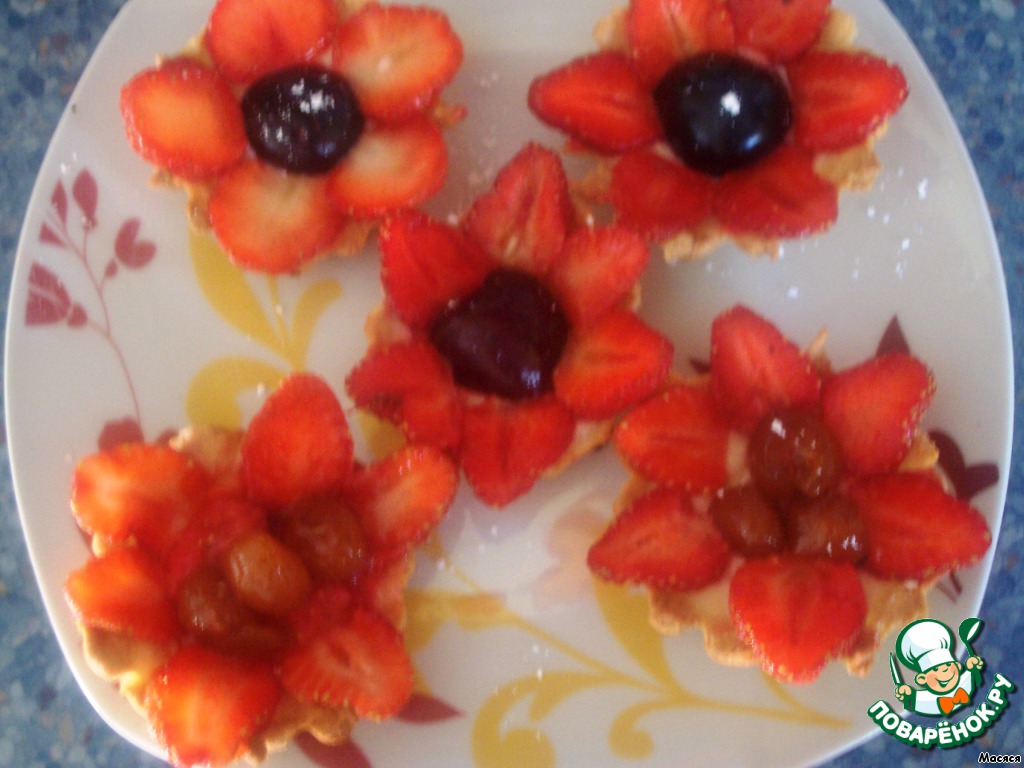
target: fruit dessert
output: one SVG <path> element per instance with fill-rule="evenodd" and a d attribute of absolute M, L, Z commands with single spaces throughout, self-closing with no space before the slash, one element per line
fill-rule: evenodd
<path fill-rule="evenodd" d="M 132 443 L 82 458 L 75 468 L 71 503 L 76 522 L 91 541 L 92 557 L 66 579 L 65 593 L 81 629 L 87 660 L 147 718 L 153 732 L 175 766 L 222 765 L 243 757 L 255 763 L 302 731 L 331 744 L 344 741 L 358 718 L 380 720 L 399 712 L 413 691 L 413 668 L 403 643 L 403 589 L 413 569 L 413 546 L 428 534 L 445 513 L 457 488 L 457 469 L 442 452 L 427 446 L 409 446 L 365 466 L 354 461 L 352 440 L 342 408 L 325 381 L 311 374 L 293 374 L 267 399 L 245 432 L 211 428 L 184 430 L 168 443 Z"/>
<path fill-rule="evenodd" d="M 572 202 L 562 164 L 555 152 L 529 143 L 498 172 L 491 188 L 477 199 L 459 223 L 439 222 L 417 212 L 404 211 L 386 218 L 379 235 L 385 301 L 368 321 L 369 352 L 347 377 L 347 390 L 357 406 L 399 426 L 409 440 L 435 445 L 454 456 L 478 497 L 491 506 L 503 506 L 529 490 L 543 473 L 556 472 L 572 460 L 608 439 L 615 417 L 662 387 L 671 366 L 671 343 L 640 320 L 633 309 L 639 296 L 634 286 L 648 260 L 648 249 L 636 234 L 619 226 L 593 226 Z"/>
<path fill-rule="evenodd" d="M 809 236 L 827 230 L 837 218 L 839 188 L 870 188 L 879 165 L 872 146 L 907 97 L 907 85 L 900 68 L 852 46 L 856 23 L 825 0 L 630 0 L 629 5 L 600 22 L 595 32 L 601 51 L 580 57 L 534 80 L 527 95 L 530 108 L 543 122 L 569 135 L 571 147 L 601 157 L 587 185 L 591 194 L 613 204 L 618 222 L 637 229 L 650 241 L 660 243 L 667 260 L 701 257 L 727 237 L 752 254 L 777 254 L 780 240 Z"/>
<path fill-rule="evenodd" d="M 833 371 L 822 353 L 823 336 L 805 353 L 763 317 L 740 305 L 721 314 L 712 323 L 709 373 L 680 379 L 632 411 L 616 429 L 613 443 L 632 475 L 619 498 L 617 516 L 588 552 L 588 565 L 596 575 L 612 582 L 642 585 L 650 591 L 654 627 L 668 635 L 694 625 L 702 628 L 709 655 L 731 665 L 760 664 L 765 672 L 783 681 L 801 683 L 813 680 L 830 659 L 842 659 L 852 674 L 865 674 L 884 634 L 925 614 L 927 591 L 938 577 L 974 563 L 988 550 L 992 538 L 981 513 L 949 493 L 937 464 L 938 449 L 918 427 L 935 389 L 932 374 L 920 360 L 906 353 L 880 354 L 852 367 Z"/>
<path fill-rule="evenodd" d="M 241 267 L 268 273 L 294 272 L 311 260 L 328 253 L 351 254 L 361 249 L 376 222 L 387 212 L 423 202 L 441 187 L 448 166 L 442 129 L 462 118 L 463 109 L 440 102 L 440 94 L 462 65 L 462 45 L 443 13 L 429 8 L 350 0 L 218 0 L 202 33 L 185 50 L 136 75 L 122 88 L 120 104 L 130 146 L 156 168 L 155 181 L 187 190 L 189 219 L 195 228 L 211 229 L 230 258 Z"/>

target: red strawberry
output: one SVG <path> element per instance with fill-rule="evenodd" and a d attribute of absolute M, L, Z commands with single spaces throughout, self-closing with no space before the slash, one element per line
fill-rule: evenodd
<path fill-rule="evenodd" d="M 730 559 L 731 554 L 728 546 L 709 517 L 694 510 L 688 496 L 670 489 L 656 489 L 639 498 L 613 520 L 608 528 L 589 550 L 587 560 L 589 568 L 604 579 L 618 583 L 637 583 L 660 589 L 687 590 L 698 589 L 714 582 L 722 576 Z"/>
<path fill-rule="evenodd" d="M 552 396 L 543 396 L 532 400 L 513 402 L 496 397 L 487 397 L 467 407 L 464 420 L 464 436 L 461 451 L 461 464 L 467 478 L 479 498 L 487 504 L 497 507 L 505 505 L 528 491 L 543 472 L 562 457 L 572 441 L 575 424 L 571 413 Z"/>
<path fill-rule="evenodd" d="M 645 83 L 653 86 L 673 64 L 695 53 L 708 50 L 731 50 L 734 46 L 734 31 L 725 0 L 631 0 L 626 21 L 628 38 L 637 68 Z"/>
<path fill-rule="evenodd" d="M 787 61 L 797 56 L 817 40 L 828 15 L 830 0 L 726 0 L 735 25 L 737 46 L 754 49 L 774 61 Z"/>
<path fill-rule="evenodd" d="M 476 199 L 465 219 L 466 231 L 490 256 L 506 266 L 523 269 L 536 275 L 543 274 L 560 255 L 573 214 L 569 198 L 567 180 L 559 158 L 555 153 L 536 144 L 528 144 L 498 172 L 490 190 Z"/>
<path fill-rule="evenodd" d="M 640 405 L 630 412 L 615 430 L 614 441 L 617 449 L 629 467 L 655 483 L 679 487 L 692 491 L 701 491 L 723 487 L 727 478 L 727 450 L 731 431 L 718 412 L 712 396 L 706 387 L 678 385 Z"/>
<path fill-rule="evenodd" d="M 161 573 L 155 562 L 140 549 L 133 547 L 125 547 L 112 550 L 102 557 L 93 557 L 82 567 L 70 574 L 65 583 L 65 594 L 75 616 L 83 625 L 128 635 L 139 640 L 165 642 L 173 640 L 178 631 L 176 612 L 164 586 Z"/>
<path fill-rule="evenodd" d="M 561 400 L 569 406 L 577 416 L 586 419 L 608 419 L 657 391 L 667 378 L 672 361 L 673 349 L 669 341 L 646 325 L 633 313 L 623 308 L 616 308 L 607 312 L 596 322 L 571 338 L 554 373 L 555 390 Z"/>
<path fill-rule="evenodd" d="M 414 445 L 401 448 L 393 454 L 372 464 L 354 476 L 348 495 L 349 500 L 359 516 L 363 529 L 375 547 L 384 548 L 418 543 L 431 531 L 444 516 L 458 488 L 458 470 L 448 457 L 438 449 L 427 445 Z"/>
<path fill-rule="evenodd" d="M 356 144 L 330 174 L 327 191 L 336 208 L 356 217 L 377 217 L 392 209 L 419 204 L 438 191 L 444 180 L 447 168 L 447 149 L 439 127 L 427 116 L 416 116 L 398 125 L 376 125 L 365 130 Z"/>
<path fill-rule="evenodd" d="M 906 454 L 935 388 L 934 380 L 929 370 L 922 362 L 907 354 L 893 353 L 870 359 L 825 380 L 821 400 L 823 420 L 836 438 L 847 466 L 856 473 L 869 474 L 888 471 L 895 468 Z"/>
<path fill-rule="evenodd" d="M 395 551 L 393 550 L 386 555 L 375 554 L 371 569 L 359 578 L 358 593 L 361 599 L 375 610 L 397 629 L 401 630 L 406 621 L 405 590 L 415 566 L 415 557 L 408 548 Z"/>
<path fill-rule="evenodd" d="M 727 232 L 736 235 L 747 235 L 763 238 L 793 238 L 824 231 L 836 220 L 838 213 L 838 194 L 836 188 L 817 175 L 813 168 L 813 155 L 800 147 L 783 145 L 763 160 L 749 167 L 726 175 L 719 180 L 712 210 Z"/>
<path fill-rule="evenodd" d="M 210 16 L 205 39 L 206 45 L 218 68 L 226 77 L 234 81 L 247 82 L 287 65 L 310 61 L 328 46 L 338 20 L 334 4 L 329 0 L 218 0 Z"/>
<path fill-rule="evenodd" d="M 462 62 L 463 54 L 461 42 L 442 12 L 429 8 L 368 3 L 340 24 L 334 46 L 334 65 L 351 83 L 363 112 L 372 118 L 404 119 L 431 106 L 443 88 L 454 76 Z"/>
<path fill-rule="evenodd" d="M 619 52 L 601 52 L 576 59 L 564 66 L 537 78 L 531 84 L 528 94 L 528 106 L 543 122 L 566 132 L 579 141 L 599 151 L 616 152 L 648 145 L 660 137 L 662 130 L 651 92 L 639 80 L 628 57 Z"/>
<path fill-rule="evenodd" d="M 461 406 L 451 371 L 433 346 L 423 340 L 413 340 L 373 348 L 351 372 L 346 381 L 347 391 L 357 406 L 398 425 L 410 440 L 428 443 L 443 449 L 457 448 L 462 438 L 462 417 Z"/>
<path fill-rule="evenodd" d="M 720 406 L 742 427 L 751 428 L 770 411 L 816 403 L 821 389 L 820 377 L 811 360 L 770 322 L 741 304 L 715 317 L 712 324 L 710 361 L 712 378 L 712 392 Z"/>
<path fill-rule="evenodd" d="M 867 613 L 867 602 L 857 570 L 853 565 L 824 559 L 787 555 L 745 561 L 733 576 L 730 586 L 729 605 L 735 627 L 752 649 L 766 672 L 785 682 L 806 683 L 814 679 L 829 660 L 843 653 L 855 639 L 863 626 Z"/>
<path fill-rule="evenodd" d="M 145 695 L 145 708 L 158 740 L 167 750 L 172 763 L 177 766 L 222 765 L 235 761 L 245 751 L 248 741 L 267 724 L 281 696 L 281 688 L 271 669 L 261 664 L 245 661 L 195 645 L 186 645 L 176 652 L 148 683 Z"/>
<path fill-rule="evenodd" d="M 161 66 L 145 70 L 134 77 L 121 89 L 120 106 L 130 146 L 147 161 L 185 179 L 200 180 L 216 175 L 238 162 L 246 151 L 247 143 L 241 110 L 227 83 L 215 72 L 193 59 L 181 57 L 163 62 Z"/>
<path fill-rule="evenodd" d="M 992 538 L 984 518 L 968 504 L 945 493 L 934 477 L 920 473 L 899 472 L 858 481 L 848 490 L 848 494 L 856 503 L 866 528 L 867 552 L 866 568 L 883 578 L 925 580 L 974 564 L 988 549 Z"/>
<path fill-rule="evenodd" d="M 232 260 L 240 266 L 269 273 L 294 272 L 329 247 L 341 231 L 345 217 L 329 203 L 326 177 L 290 174 L 252 159 L 236 166 L 221 177 L 212 191 L 209 206 L 210 224 L 218 240 Z"/>
<path fill-rule="evenodd" d="M 241 448 L 243 478 L 248 497 L 257 503 L 273 508 L 283 508 L 301 499 L 340 492 L 353 471 L 353 443 L 343 411 L 333 392 L 323 380 L 311 374 L 292 374 L 271 394 L 251 421 Z"/>
<path fill-rule="evenodd" d="M 812 51 L 786 66 L 796 117 L 793 133 L 798 143 L 813 150 L 833 150 L 845 148 L 863 141 L 900 108 L 908 95 L 908 87 L 902 70 L 884 60 L 862 52 Z"/>

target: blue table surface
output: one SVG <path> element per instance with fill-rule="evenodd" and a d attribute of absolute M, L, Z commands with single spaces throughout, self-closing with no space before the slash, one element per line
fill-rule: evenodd
<path fill-rule="evenodd" d="M 938 82 L 969 149 L 987 199 L 1002 255 L 1012 317 L 1016 380 L 1021 381 L 1024 294 L 1024 5 L 1018 0 L 886 0 L 912 38 Z M 153 766 L 162 764 L 120 739 L 95 714 L 73 680 L 50 629 L 35 584 L 18 520 L 8 462 L 4 459 L 0 475 L 0 766 Z M 3 254 L 0 295 L 8 294 L 19 232 L 34 179 L 53 131 L 82 70 L 123 0 L 3 0 L 0 4 L 0 244 Z M 992 574 L 980 614 L 985 620 L 984 655 L 990 667 L 1017 683 L 1024 683 L 1024 558 L 1024 475 L 1020 456 L 1024 415 L 1018 406 L 1014 427 L 1013 453 L 1008 496 Z M 1018 755 L 1024 751 L 1024 721 L 1018 701 L 1004 718 L 979 741 L 957 749 L 921 752 L 882 735 L 830 763 L 836 766 L 956 765 L 977 764 L 981 751 Z M 0 451 L 7 455 L 6 430 L 1 430 Z"/>

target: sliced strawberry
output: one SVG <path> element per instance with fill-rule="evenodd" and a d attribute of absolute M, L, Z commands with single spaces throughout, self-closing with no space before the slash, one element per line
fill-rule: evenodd
<path fill-rule="evenodd" d="M 133 77 L 121 90 L 120 107 L 130 146 L 147 161 L 187 180 L 202 180 L 216 175 L 240 161 L 248 146 L 240 107 L 228 84 L 216 73 L 194 59 L 182 57 L 165 61 L 158 67 L 147 69 Z"/>
<path fill-rule="evenodd" d="M 460 462 L 467 478 L 479 498 L 487 504 L 497 507 L 503 506 L 525 493 L 533 486 L 541 474 L 562 457 L 572 441 L 575 424 L 570 411 L 552 396 L 543 396 L 532 400 L 513 402 L 496 397 L 488 397 L 467 407 L 464 420 L 464 434 Z"/>
<path fill-rule="evenodd" d="M 628 414 L 615 430 L 614 441 L 617 449 L 629 467 L 655 483 L 680 487 L 693 492 L 722 488 L 727 478 L 727 451 L 730 433 L 728 425 L 719 414 L 710 391 L 706 387 L 678 385 L 638 406 Z"/>
<path fill-rule="evenodd" d="M 692 170 L 676 160 L 663 157 L 650 151 L 635 151 L 624 155 L 614 164 L 608 197 L 616 212 L 616 222 L 637 231 L 650 241 L 663 241 L 680 232 L 694 228 L 710 216 L 712 208 L 713 183 L 710 177 Z"/>
<path fill-rule="evenodd" d="M 206 45 L 218 68 L 228 78 L 237 82 L 247 82 L 287 65 L 310 61 L 328 46 L 338 21 L 334 4 L 329 0 L 218 0 L 211 13 L 205 38 Z"/>
<path fill-rule="evenodd" d="M 713 206 L 714 213 L 726 231 L 735 235 L 747 235 L 763 238 L 793 238 L 824 231 L 836 220 L 838 213 L 838 194 L 836 188 L 817 175 L 813 167 L 813 156 L 807 151 L 794 146 L 781 146 L 765 159 L 747 168 L 726 175 L 719 180 Z"/>
<path fill-rule="evenodd" d="M 391 120 L 404 119 L 431 106 L 447 83 L 454 77 L 463 59 L 461 42 L 443 13 L 432 8 L 374 4 L 368 3 L 340 24 L 334 46 L 333 64 L 352 84 L 363 112 L 370 117 Z"/>
<path fill-rule="evenodd" d="M 151 679 L 145 691 L 145 708 L 158 740 L 167 750 L 172 763 L 178 766 L 222 765 L 235 761 L 246 749 L 248 741 L 262 729 L 271 717 L 281 697 L 281 688 L 271 669 L 266 665 L 245 661 L 195 645 L 186 645 L 179 649 Z"/>
<path fill-rule="evenodd" d="M 358 218 L 376 217 L 396 208 L 419 205 L 441 188 L 447 171 L 447 148 L 439 127 L 427 116 L 417 116 L 398 125 L 375 125 L 366 129 L 356 144 L 330 174 L 328 188 L 330 198 L 336 208 Z"/>
<path fill-rule="evenodd" d="M 735 26 L 737 46 L 755 50 L 772 60 L 785 62 L 798 56 L 818 39 L 828 14 L 831 0 L 726 0 Z"/>
<path fill-rule="evenodd" d="M 648 326 L 633 313 L 623 308 L 613 308 L 581 333 L 571 337 L 554 372 L 554 384 L 557 395 L 578 417 L 586 419 L 603 419 L 611 417 L 651 395 L 663 385 L 671 367 L 673 348 L 668 340 Z"/>
<path fill-rule="evenodd" d="M 415 559 L 410 550 L 403 548 L 383 556 L 376 554 L 371 569 L 361 577 L 358 587 L 358 594 L 362 600 L 390 622 L 396 629 L 402 630 L 406 620 L 405 591 L 415 565 Z"/>
<path fill-rule="evenodd" d="M 531 143 L 526 146 L 499 171 L 490 190 L 477 198 L 464 220 L 466 231 L 488 254 L 506 266 L 523 269 L 536 275 L 545 273 L 561 252 L 573 213 L 571 207 L 566 176 L 558 156 L 550 150 Z"/>
<path fill-rule="evenodd" d="M 661 137 L 662 130 L 651 92 L 639 80 L 628 57 L 619 52 L 601 52 L 576 59 L 564 66 L 537 78 L 532 82 L 528 92 L 528 107 L 545 123 L 570 134 L 574 139 L 600 152 L 616 152 L 645 146 Z"/>
<path fill-rule="evenodd" d="M 786 66 L 795 112 L 794 136 L 801 145 L 816 150 L 833 150 L 845 148 L 863 141 L 900 108 L 908 94 L 907 82 L 899 67 L 864 52 L 812 51 Z"/>
<path fill-rule="evenodd" d="M 648 262 L 649 254 L 647 246 L 639 236 L 627 228 L 614 225 L 578 228 L 567 239 L 562 257 L 553 267 L 549 281 L 563 309 L 577 328 L 587 326 L 612 307 L 622 302 L 632 291 Z"/>
<path fill-rule="evenodd" d="M 869 474 L 893 470 L 905 456 L 935 389 L 934 380 L 930 371 L 921 361 L 907 354 L 893 353 L 872 358 L 825 380 L 821 400 L 823 420 L 836 438 L 847 467 L 858 474 Z"/>
<path fill-rule="evenodd" d="M 322 379 L 310 374 L 292 374 L 271 394 L 251 421 L 241 448 L 243 477 L 248 497 L 257 503 L 273 508 L 283 508 L 301 499 L 340 492 L 353 471 L 353 442 L 344 413 L 334 393 Z"/>
<path fill-rule="evenodd" d="M 325 620 L 285 656 L 280 665 L 280 675 L 284 687 L 298 699 L 332 707 L 350 707 L 360 717 L 380 720 L 396 714 L 408 700 L 412 693 L 414 669 L 404 647 L 401 635 L 386 619 L 371 609 L 360 605 L 353 605 L 348 620 L 343 623 Z"/>
<path fill-rule="evenodd" d="M 866 568 L 883 578 L 925 580 L 974 564 L 983 556 L 991 543 L 992 537 L 984 518 L 970 505 L 947 494 L 933 476 L 918 473 L 899 472 L 861 480 L 848 489 L 848 494 L 856 503 L 866 528 L 867 552 Z"/>
<path fill-rule="evenodd" d="M 178 632 L 176 611 L 164 586 L 162 575 L 154 560 L 136 547 L 115 548 L 101 557 L 93 557 L 82 567 L 70 574 L 65 583 L 65 595 L 78 621 L 87 626 L 124 634 L 140 640 L 166 642 L 174 639 Z"/>
<path fill-rule="evenodd" d="M 709 50 L 732 50 L 734 46 L 734 30 L 725 0 L 631 0 L 626 21 L 628 38 L 637 68 L 645 83 L 653 86 L 673 64 L 698 52 Z"/>
<path fill-rule="evenodd" d="M 451 370 L 432 345 L 424 341 L 415 340 L 376 347 L 350 372 L 346 382 L 347 391 L 357 406 L 399 426 L 411 441 L 430 443 L 442 449 L 457 448 L 462 438 L 462 412 Z"/>
<path fill-rule="evenodd" d="M 429 445 L 413 445 L 401 448 L 393 454 L 370 465 L 355 475 L 347 495 L 353 507 L 359 515 L 363 529 L 374 547 L 385 548 L 418 543 L 433 529 L 446 513 L 458 487 L 458 471 L 446 454 Z"/>
<path fill-rule="evenodd" d="M 637 583 L 660 589 L 687 590 L 698 589 L 717 581 L 724 573 L 731 556 L 729 547 L 708 515 L 695 511 L 687 495 L 671 489 L 656 489 L 637 499 L 613 520 L 609 527 L 591 547 L 587 557 L 588 567 L 602 578 L 617 583 Z"/>
<path fill-rule="evenodd" d="M 326 177 L 290 174 L 253 159 L 241 163 L 220 177 L 211 194 L 209 205 L 210 224 L 217 238 L 231 259 L 240 266 L 268 273 L 294 272 L 329 248 L 339 234 L 345 217 L 329 203 Z"/>
<path fill-rule="evenodd" d="M 770 411 L 816 403 L 821 389 L 820 377 L 810 358 L 766 319 L 744 306 L 737 305 L 714 318 L 712 325 L 710 361 L 712 378 L 712 391 L 722 409 L 742 427 L 751 428 Z"/>
<path fill-rule="evenodd" d="M 855 639 L 863 626 L 867 613 L 867 602 L 857 570 L 853 565 L 824 559 L 788 555 L 745 561 L 733 576 L 730 586 L 729 607 L 736 630 L 750 646 L 766 672 L 785 682 L 806 683 L 816 678 L 826 663 L 844 652 Z"/>

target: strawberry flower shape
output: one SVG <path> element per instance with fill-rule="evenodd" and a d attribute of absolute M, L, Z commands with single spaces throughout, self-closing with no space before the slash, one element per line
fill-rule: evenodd
<path fill-rule="evenodd" d="M 626 11 L 599 28 L 607 46 L 600 52 L 582 57 L 534 80 L 529 91 L 529 107 L 542 121 L 569 134 L 574 146 L 612 157 L 603 193 L 615 208 L 619 222 L 662 244 L 668 258 L 701 256 L 726 235 L 753 253 L 777 251 L 778 240 L 820 233 L 835 223 L 838 207 L 838 185 L 868 186 L 877 166 L 870 144 L 906 98 L 907 86 L 900 69 L 864 52 L 849 50 L 845 38 L 852 36 L 852 21 L 829 9 L 829 0 L 631 0 Z"/>
<path fill-rule="evenodd" d="M 628 305 L 649 254 L 640 237 L 618 226 L 590 226 L 577 220 L 561 163 L 552 151 L 531 143 L 521 150 L 497 175 L 492 188 L 477 199 L 459 225 L 440 222 L 417 212 L 403 212 L 386 219 L 380 234 L 385 305 L 369 323 L 370 351 L 348 376 L 347 389 L 356 405 L 400 426 L 408 439 L 441 447 L 455 455 L 477 495 L 488 504 L 501 507 L 527 491 L 539 477 L 607 439 L 612 418 L 657 390 L 666 378 L 673 354 L 670 343 L 640 320 Z"/>
<path fill-rule="evenodd" d="M 192 49 L 135 75 L 122 89 L 121 108 L 131 147 L 160 170 L 158 178 L 187 187 L 191 221 L 212 231 L 233 261 L 242 267 L 268 273 L 293 272 L 325 252 L 354 253 L 362 247 L 374 221 L 390 211 L 423 202 L 439 189 L 447 171 L 447 154 L 441 128 L 461 118 L 461 110 L 437 103 L 441 92 L 462 64 L 462 45 L 443 13 L 429 8 L 326 0 L 217 0 L 205 30 Z"/>
<path fill-rule="evenodd" d="M 837 373 L 801 350 L 770 322 L 741 305 L 720 314 L 712 324 L 709 376 L 676 383 L 633 410 L 617 427 L 613 444 L 635 477 L 622 496 L 623 509 L 588 553 L 588 566 L 603 579 L 649 586 L 656 609 L 673 614 L 668 623 L 705 623 L 705 631 L 718 636 L 707 647 L 737 645 L 741 656 L 754 657 L 768 673 L 787 682 L 813 681 L 828 660 L 842 656 L 853 670 L 863 673 L 885 631 L 918 616 L 891 615 L 895 610 L 923 611 L 923 591 L 940 576 L 978 561 L 992 540 L 983 516 L 966 502 L 948 494 L 936 470 L 937 450 L 917 429 L 935 388 L 931 373 L 917 358 L 902 352 L 885 353 Z M 899 590 L 909 590 L 909 609 L 896 609 Z"/>

